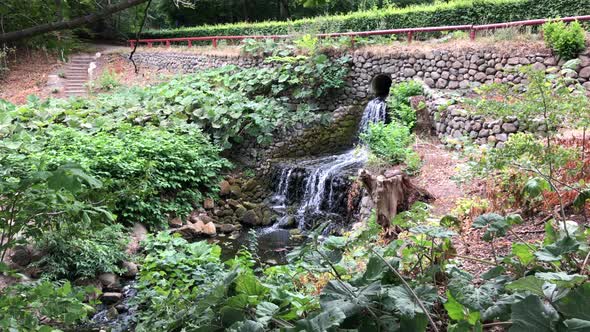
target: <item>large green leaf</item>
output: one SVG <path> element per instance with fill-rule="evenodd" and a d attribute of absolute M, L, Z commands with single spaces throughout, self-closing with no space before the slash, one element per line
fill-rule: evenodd
<path fill-rule="evenodd" d="M 327 310 L 323 311 L 319 314 L 315 316 L 310 318 L 297 321 L 294 328 L 288 329 L 288 331 L 295 331 L 318 332 L 325 332 L 330 328 L 335 326 L 339 326 L 341 322 L 343 322 L 346 317 L 343 311 L 338 308 L 334 307 Z"/>
<path fill-rule="evenodd" d="M 230 332 L 265 332 L 264 326 L 260 323 L 254 321 L 248 320 L 244 321 L 238 322 L 231 326 L 227 331 Z"/>
<path fill-rule="evenodd" d="M 423 314 L 416 314 L 413 318 L 405 317 L 400 318 L 400 331 L 404 331 L 421 332 L 426 331 L 428 324 L 428 318 Z"/>
<path fill-rule="evenodd" d="M 256 310 L 256 314 L 259 322 L 263 323 L 264 324 L 268 323 L 278 312 L 280 308 L 276 305 L 274 303 L 268 302 L 262 302 L 257 305 Z"/>
<path fill-rule="evenodd" d="M 534 253 L 529 246 L 532 246 L 522 243 L 514 243 L 512 246 L 512 252 L 519 260 L 522 264 L 526 266 L 533 262 L 535 260 L 535 256 Z"/>
<path fill-rule="evenodd" d="M 577 251 L 580 246 L 580 242 L 574 238 L 565 236 L 554 243 L 546 246 L 541 249 L 534 254 L 539 260 L 544 261 L 553 262 L 562 260 L 564 254 L 571 253 Z"/>
<path fill-rule="evenodd" d="M 261 284 L 254 275 L 248 273 L 244 273 L 239 276 L 236 280 L 236 291 L 240 294 L 244 294 L 250 296 L 261 296 L 265 294 L 270 290 Z"/>
<path fill-rule="evenodd" d="M 563 323 L 567 329 L 567 332 L 589 332 L 590 330 L 590 320 L 584 320 L 575 318 L 573 319 L 568 319 L 563 322 Z"/>
<path fill-rule="evenodd" d="M 555 304 L 560 313 L 564 315 L 567 318 L 575 318 L 590 321 L 590 283 L 586 283 L 571 291 L 568 295 L 562 298 Z"/>
<path fill-rule="evenodd" d="M 403 317 L 413 318 L 417 314 L 423 312 L 418 303 L 418 302 L 411 292 L 404 286 L 400 286 L 391 287 L 388 292 L 388 296 L 393 300 L 394 308 L 387 308 L 388 310 L 395 309 L 400 312 Z M 434 302 L 438 299 L 436 288 L 428 285 L 422 285 L 414 289 L 414 292 L 427 309 L 433 306 Z"/>
<path fill-rule="evenodd" d="M 531 198 L 535 198 L 539 196 L 545 191 L 549 191 L 551 188 L 550 184 L 546 180 L 541 178 L 536 177 L 528 180 L 525 185 L 523 189 L 523 192 Z"/>
<path fill-rule="evenodd" d="M 559 319 L 559 315 L 555 309 L 549 305 L 542 302 L 538 296 L 534 295 L 529 295 L 523 300 L 512 305 L 512 312 L 511 319 L 513 324 L 509 330 L 509 332 L 554 332 L 556 323 Z"/>
<path fill-rule="evenodd" d="M 540 297 L 544 297 L 543 286 L 546 282 L 538 277 L 532 276 L 527 276 L 517 280 L 506 285 L 506 289 L 514 291 L 525 292 L 529 292 L 536 295 Z"/>

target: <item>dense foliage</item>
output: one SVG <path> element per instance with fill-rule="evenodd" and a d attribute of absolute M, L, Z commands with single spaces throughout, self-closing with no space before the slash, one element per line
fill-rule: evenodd
<path fill-rule="evenodd" d="M 91 304 L 84 303 L 85 296 L 96 291 L 92 288 L 82 289 L 75 288 L 68 282 L 61 284 L 44 281 L 30 284 L 24 284 L 13 286 L 3 290 L 2 296 L 0 296 L 0 328 L 4 331 L 38 331 L 45 332 L 60 331 L 56 326 L 71 326 L 84 320 L 90 312 L 94 310 Z"/>
<path fill-rule="evenodd" d="M 574 58 L 586 48 L 586 39 L 585 37 L 586 33 L 579 22 L 576 21 L 568 24 L 561 21 L 556 21 L 554 22 L 549 22 L 543 25 L 543 35 L 546 45 L 562 58 L 562 59 L 567 60 Z"/>
<path fill-rule="evenodd" d="M 412 153 L 412 150 L 410 146 L 413 141 L 413 137 L 408 127 L 398 122 L 395 121 L 388 124 L 379 123 L 371 124 L 367 132 L 362 134 L 361 138 L 365 144 L 369 147 L 370 151 L 378 157 L 382 158 L 387 162 L 391 164 L 399 164 L 405 161 L 408 155 Z"/>
<path fill-rule="evenodd" d="M 402 82 L 393 86 L 392 86 L 387 102 L 387 109 L 390 116 L 406 126 L 411 130 L 414 128 L 417 119 L 416 110 L 414 110 L 410 104 L 409 98 L 415 96 L 424 95 L 424 90 L 423 85 L 416 81 L 410 80 L 411 81 Z"/>
<path fill-rule="evenodd" d="M 91 279 L 102 273 L 121 273 L 120 265 L 127 257 L 126 250 L 126 240 L 122 225 L 98 226 L 93 227 L 81 223 L 73 225 L 67 224 L 55 231 L 45 234 L 37 244 L 43 255 L 42 259 L 35 264 L 42 269 L 44 278 L 59 280 L 66 279 L 74 281 L 80 279 Z"/>
<path fill-rule="evenodd" d="M 404 8 L 394 8 L 363 11 L 342 15 L 330 16 L 284 22 L 238 23 L 232 24 L 189 27 L 185 28 L 146 31 L 142 36 L 157 38 L 226 35 L 279 35 L 288 34 L 296 31 L 305 33 L 359 31 L 416 27 L 441 26 L 467 24 L 481 24 L 538 18 L 571 16 L 587 14 L 588 1 L 566 0 L 486 0 L 482 1 L 460 0 L 445 3 L 441 2 L 435 5 L 429 5 Z"/>

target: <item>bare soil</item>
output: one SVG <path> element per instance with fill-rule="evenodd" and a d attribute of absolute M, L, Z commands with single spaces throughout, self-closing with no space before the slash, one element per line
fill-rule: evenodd
<path fill-rule="evenodd" d="M 4 99 L 15 104 L 20 104 L 25 103 L 28 95 L 35 95 L 43 99 L 49 97 L 52 93 L 47 87 L 49 75 L 57 71 L 64 64 L 57 60 L 57 56 L 38 51 L 17 50 L 15 55 L 9 56 L 9 70 L 5 73 L 0 73 L 0 99 Z"/>

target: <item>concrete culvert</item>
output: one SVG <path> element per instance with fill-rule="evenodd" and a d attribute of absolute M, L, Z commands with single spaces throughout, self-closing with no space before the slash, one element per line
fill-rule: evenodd
<path fill-rule="evenodd" d="M 389 94 L 392 83 L 392 80 L 388 75 L 384 74 L 379 74 L 372 79 L 371 85 L 372 91 L 375 95 L 377 97 L 386 98 Z"/>

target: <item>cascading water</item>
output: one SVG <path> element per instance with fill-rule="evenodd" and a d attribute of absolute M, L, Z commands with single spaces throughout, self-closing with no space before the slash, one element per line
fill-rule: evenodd
<path fill-rule="evenodd" d="M 297 227 L 302 230 L 310 227 L 318 220 L 341 221 L 348 213 L 348 191 L 351 182 L 350 177 L 367 161 L 367 152 L 364 147 L 360 146 L 344 153 L 289 163 L 280 164 L 275 175 L 275 192 L 269 201 L 274 210 L 281 216 L 276 223 L 263 231 L 267 233 L 285 226 L 290 226 L 294 220 Z M 379 97 L 370 101 L 365 108 L 359 127 L 358 134 L 366 131 L 371 123 L 387 121 L 386 104 L 384 98 Z"/>

